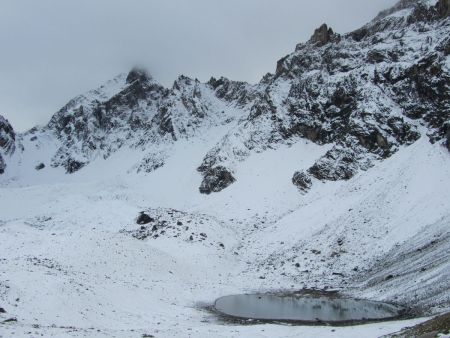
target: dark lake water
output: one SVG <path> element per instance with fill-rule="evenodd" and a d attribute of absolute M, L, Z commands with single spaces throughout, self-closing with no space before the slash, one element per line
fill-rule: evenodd
<path fill-rule="evenodd" d="M 230 316 L 246 319 L 299 321 L 308 322 L 345 322 L 389 319 L 399 316 L 401 308 L 393 305 L 377 302 L 363 300 L 340 298 L 324 296 L 311 296 L 307 295 L 297 296 L 259 295 L 256 294 L 252 295 L 236 295 L 223 297 L 216 300 L 215 305 L 216 310 L 221 313 Z"/>

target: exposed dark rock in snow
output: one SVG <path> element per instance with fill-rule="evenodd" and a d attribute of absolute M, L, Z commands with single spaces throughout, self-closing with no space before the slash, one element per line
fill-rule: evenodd
<path fill-rule="evenodd" d="M 440 16 L 445 18 L 450 16 L 450 0 L 439 0 L 436 6 L 437 6 L 437 10 Z"/>
<path fill-rule="evenodd" d="M 321 47 L 329 43 L 330 42 L 339 40 L 339 36 L 333 32 L 332 28 L 330 28 L 325 24 L 323 24 L 317 29 L 315 31 L 309 42 L 319 47 Z"/>
<path fill-rule="evenodd" d="M 15 132 L 14 131 L 10 123 L 4 117 L 0 115 L 0 147 L 4 153 L 9 153 L 13 151 L 14 151 L 14 142 L 16 138 Z"/>
<path fill-rule="evenodd" d="M 79 170 L 84 166 L 85 166 L 85 163 L 71 159 L 70 157 L 64 164 L 65 169 L 66 167 L 66 172 L 69 174 L 71 174 Z"/>
<path fill-rule="evenodd" d="M 446 136 L 445 144 L 448 150 L 450 151 L 450 124 L 449 122 L 444 125 L 444 129 Z"/>
<path fill-rule="evenodd" d="M 203 176 L 204 176 L 203 180 L 199 189 L 200 193 L 205 194 L 209 194 L 213 192 L 219 192 L 227 187 L 235 181 L 235 179 L 230 171 L 226 168 L 222 166 L 216 166 L 218 167 L 210 168 L 203 172 Z"/>
<path fill-rule="evenodd" d="M 135 68 L 134 68 L 129 72 L 128 76 L 127 74 L 126 82 L 131 84 L 132 83 L 136 81 L 143 82 L 144 82 L 148 81 L 152 79 L 151 77 L 145 69 Z"/>
<path fill-rule="evenodd" d="M 0 174 L 3 174 L 6 168 L 6 156 L 11 155 L 15 151 L 15 147 L 16 135 L 10 123 L 4 117 L 0 115 Z"/>
<path fill-rule="evenodd" d="M 0 153 L 0 174 L 3 174 L 5 170 L 6 166 L 6 164 L 4 160 L 3 159 L 2 155 Z"/>
<path fill-rule="evenodd" d="M 45 164 L 43 163 L 39 163 L 39 164 L 35 166 L 36 171 L 37 170 L 41 170 L 45 168 Z"/>
<path fill-rule="evenodd" d="M 303 172 L 295 172 L 292 179 L 293 184 L 297 186 L 300 189 L 304 191 L 306 191 L 310 189 L 312 185 L 312 182 L 310 176 Z"/>
<path fill-rule="evenodd" d="M 147 224 L 154 221 L 154 219 L 144 212 L 141 212 L 139 216 L 137 218 L 136 223 L 140 225 Z"/>

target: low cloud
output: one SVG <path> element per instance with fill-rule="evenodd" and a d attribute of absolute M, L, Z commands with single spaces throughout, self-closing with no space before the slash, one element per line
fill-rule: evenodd
<path fill-rule="evenodd" d="M 20 0 L 1 0 L 0 12 L 0 113 L 8 118 L 18 130 L 24 130 L 38 124 L 45 124 L 52 114 L 75 95 L 95 87 L 119 73 L 128 71 L 134 65 L 144 66 L 164 85 L 169 86 L 179 74 L 184 74 L 205 81 L 211 76 L 224 76 L 237 80 L 256 82 L 266 73 L 274 71 L 276 61 L 294 49 L 296 43 L 307 40 L 315 28 L 326 21 L 336 32 L 343 33 L 356 29 L 370 20 L 381 10 L 394 4 L 396 0 L 374 0 L 370 1 L 352 0 L 244 0 L 154 0 L 150 1 L 138 0 L 117 1 L 105 0 Z"/>

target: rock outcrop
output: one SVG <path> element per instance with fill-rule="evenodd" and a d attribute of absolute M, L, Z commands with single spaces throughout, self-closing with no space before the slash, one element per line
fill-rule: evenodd
<path fill-rule="evenodd" d="M 312 36 L 309 41 L 312 44 L 318 47 L 321 47 L 331 42 L 338 41 L 339 37 L 337 34 L 335 34 L 331 27 L 329 27 L 325 24 L 324 24 L 317 28 Z"/>
<path fill-rule="evenodd" d="M 450 16 L 450 0 L 439 0 L 436 6 L 438 13 L 441 17 L 445 18 Z"/>
<path fill-rule="evenodd" d="M 15 151 L 15 147 L 16 135 L 13 128 L 7 119 L 0 115 L 0 174 L 3 174 L 5 170 L 7 165 L 6 161 L 6 157 L 9 157 Z"/>
<path fill-rule="evenodd" d="M 209 194 L 213 192 L 218 192 L 224 189 L 233 183 L 235 179 L 230 171 L 226 168 L 222 166 L 218 166 L 208 169 L 204 174 L 204 178 L 199 189 L 200 193 L 205 194 Z"/>
<path fill-rule="evenodd" d="M 314 184 L 314 180 L 332 180 L 351 179 L 359 170 L 367 170 L 379 160 L 387 159 L 401 147 L 412 144 L 421 136 L 417 127 L 419 122 L 427 125 L 429 129 L 428 136 L 431 142 L 447 143 L 445 123 L 450 120 L 449 73 L 447 58 L 448 53 L 450 28 L 448 22 L 437 14 L 437 8 L 444 8 L 440 2 L 435 6 L 430 6 L 427 2 L 402 0 L 393 8 L 381 14 L 373 21 L 359 30 L 339 37 L 325 25 L 319 28 L 308 43 L 297 45 L 295 52 L 281 59 L 277 64 L 275 76 L 266 76 L 260 85 L 265 84 L 264 94 L 255 99 L 247 118 L 237 129 L 232 131 L 206 155 L 202 164 L 202 169 L 223 165 L 232 171 L 237 162 L 244 160 L 253 151 L 263 151 L 282 143 L 291 144 L 298 137 L 307 139 L 318 144 L 333 144 L 332 149 L 307 170 L 295 173 L 292 180 L 301 190 L 307 190 Z M 407 39 L 414 39 L 414 44 L 409 44 Z"/>

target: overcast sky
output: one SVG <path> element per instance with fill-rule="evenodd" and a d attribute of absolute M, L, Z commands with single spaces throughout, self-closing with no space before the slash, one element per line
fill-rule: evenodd
<path fill-rule="evenodd" d="M 22 131 L 35 125 L 46 123 L 52 114 L 74 96 L 96 87 L 119 73 L 126 72 L 134 65 L 144 66 L 162 84 L 170 86 L 179 74 L 183 74 L 206 81 L 212 76 L 225 76 L 235 80 L 257 82 L 266 72 L 273 72 L 278 59 L 294 50 L 296 43 L 308 40 L 314 29 L 326 22 L 337 32 L 344 33 L 358 28 L 370 20 L 381 10 L 395 4 L 397 0 L 0 0 L 0 113 L 10 120 L 16 130 Z"/>

